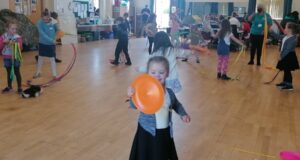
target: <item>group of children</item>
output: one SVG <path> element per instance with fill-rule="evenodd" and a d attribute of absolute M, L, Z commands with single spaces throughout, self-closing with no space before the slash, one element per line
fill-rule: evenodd
<path fill-rule="evenodd" d="M 138 120 L 138 127 L 133 142 L 130 154 L 130 160 L 151 159 L 159 160 L 174 159 L 178 159 L 173 138 L 172 119 L 172 110 L 179 114 L 183 122 L 189 123 L 191 119 L 181 104 L 177 99 L 174 93 L 179 92 L 182 88 L 178 76 L 176 65 L 176 57 L 173 45 L 168 34 L 164 32 L 157 32 L 154 37 L 154 47 L 153 51 L 150 55 L 148 60 L 147 67 L 140 67 L 138 71 L 145 72 L 154 77 L 161 83 L 165 90 L 164 105 L 154 114 L 147 114 L 140 112 Z M 285 30 L 285 36 L 283 39 L 280 51 L 280 57 L 277 66 L 278 69 L 284 71 L 284 77 L 282 82 L 275 85 L 283 90 L 289 90 L 293 89 L 291 71 L 299 69 L 299 65 L 295 50 L 297 42 L 297 34 L 299 34 L 299 25 L 292 23 L 287 23 Z M 227 76 L 230 47 L 230 41 L 232 40 L 243 47 L 245 47 L 242 41 L 238 40 L 231 32 L 229 20 L 224 19 L 221 23 L 220 29 L 216 34 L 212 34 L 212 37 L 218 39 L 217 54 L 218 54 L 217 75 L 217 79 L 230 80 L 231 78 Z M 131 97 L 135 92 L 133 88 L 129 86 L 128 91 L 128 96 Z M 130 105 L 133 109 L 137 107 L 131 101 Z"/>
<path fill-rule="evenodd" d="M 17 22 L 13 21 L 8 21 L 6 27 L 6 32 L 0 36 L 0 50 L 2 54 L 3 58 L 4 67 L 6 68 L 7 76 L 7 85 L 3 90 L 2 88 L 2 93 L 7 93 L 13 90 L 12 83 L 15 75 L 17 82 L 17 86 L 18 87 L 17 91 L 19 95 L 23 92 L 22 85 L 22 80 L 20 68 L 21 66 L 21 60 L 15 57 L 15 51 L 14 46 L 17 42 L 18 47 L 22 50 L 22 38 L 17 32 L 18 27 Z M 55 54 L 56 34 L 58 31 L 57 23 L 52 23 L 51 21 L 50 14 L 47 9 L 42 13 L 42 20 L 38 21 L 37 26 L 39 33 L 39 53 L 37 66 L 37 70 L 33 77 L 33 78 L 37 78 L 41 76 L 41 70 L 43 62 L 43 57 L 49 57 L 51 62 L 51 66 L 52 74 L 53 78 L 56 78 L 57 74 L 56 73 Z"/>

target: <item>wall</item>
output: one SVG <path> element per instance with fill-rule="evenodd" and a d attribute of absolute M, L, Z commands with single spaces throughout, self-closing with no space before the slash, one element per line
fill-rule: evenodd
<path fill-rule="evenodd" d="M 0 8 L 0 10 L 5 9 L 9 9 L 9 0 L 0 0 L 0 5 L 1 3 Z"/>
<path fill-rule="evenodd" d="M 34 23 L 36 23 L 40 18 L 42 7 L 42 0 L 37 0 L 36 9 L 35 11 L 32 11 L 31 5 L 31 1 L 29 0 L 22 0 L 22 4 L 24 11 L 25 9 L 24 10 L 25 6 L 27 9 L 27 13 L 24 14 Z M 15 1 L 14 0 L 10 0 L 9 3 L 9 9 L 13 11 L 16 11 Z"/>
<path fill-rule="evenodd" d="M 146 6 L 144 5 L 148 5 L 150 8 L 150 0 L 137 0 L 135 1 L 136 7 L 136 13 L 139 14 L 141 13 L 141 10 Z M 156 0 L 158 1 L 160 0 Z"/>
<path fill-rule="evenodd" d="M 73 9 L 70 7 L 71 2 L 73 2 L 73 0 L 54 0 L 53 7 L 54 5 L 54 11 L 58 13 L 58 16 L 61 30 L 67 33 L 62 39 L 62 43 L 64 44 L 77 43 L 78 41 L 77 34 L 76 21 L 75 17 L 73 13 Z"/>
<path fill-rule="evenodd" d="M 41 9 L 45 9 L 46 8 L 50 10 L 48 11 L 54 11 L 54 4 L 53 0 L 43 0 L 43 7 L 42 5 L 43 8 Z"/>

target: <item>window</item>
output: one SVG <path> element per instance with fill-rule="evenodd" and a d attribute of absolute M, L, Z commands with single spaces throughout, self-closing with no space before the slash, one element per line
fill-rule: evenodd
<path fill-rule="evenodd" d="M 219 10 L 218 14 L 221 15 L 228 15 L 228 3 L 218 3 L 218 10 Z"/>
<path fill-rule="evenodd" d="M 158 28 L 164 28 L 169 26 L 169 21 L 170 5 L 170 0 L 155 0 L 154 3 L 154 10 L 157 16 L 157 22 Z"/>
<path fill-rule="evenodd" d="M 258 4 L 263 4 L 266 8 L 266 12 L 270 14 L 273 19 L 282 19 L 283 17 L 284 1 L 285 0 L 258 0 L 257 3 Z"/>

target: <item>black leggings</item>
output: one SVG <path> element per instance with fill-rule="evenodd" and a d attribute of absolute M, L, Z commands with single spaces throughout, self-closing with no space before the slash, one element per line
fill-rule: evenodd
<path fill-rule="evenodd" d="M 255 55 L 257 52 L 257 64 L 260 64 L 262 49 L 264 37 L 263 35 L 253 35 L 252 33 L 250 38 L 251 44 L 251 51 L 250 62 L 254 62 Z"/>
<path fill-rule="evenodd" d="M 123 51 L 125 55 L 127 62 L 127 63 L 131 63 L 131 62 L 128 52 L 128 39 L 119 39 L 119 40 L 116 47 L 115 54 L 115 62 L 118 63 L 119 63 L 119 57 L 121 52 Z"/>
<path fill-rule="evenodd" d="M 284 75 L 283 80 L 284 82 L 292 84 L 292 75 L 290 70 L 284 70 Z"/>
<path fill-rule="evenodd" d="M 148 50 L 149 54 L 151 54 L 153 46 L 154 41 L 154 37 L 148 37 L 149 42 L 149 46 Z"/>
<path fill-rule="evenodd" d="M 22 88 L 21 84 L 22 80 L 20 72 L 20 67 L 14 67 L 14 72 L 16 77 L 17 83 L 19 89 Z M 12 88 L 12 79 L 10 78 L 11 70 L 13 68 L 9 67 L 6 67 L 7 75 L 7 84 L 9 88 Z"/>

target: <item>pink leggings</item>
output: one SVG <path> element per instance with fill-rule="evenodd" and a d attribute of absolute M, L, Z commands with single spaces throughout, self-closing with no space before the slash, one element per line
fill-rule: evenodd
<path fill-rule="evenodd" d="M 222 74 L 226 74 L 228 67 L 229 55 L 218 55 L 218 61 L 217 72 Z"/>

